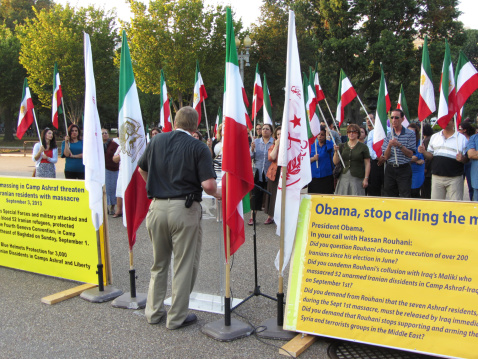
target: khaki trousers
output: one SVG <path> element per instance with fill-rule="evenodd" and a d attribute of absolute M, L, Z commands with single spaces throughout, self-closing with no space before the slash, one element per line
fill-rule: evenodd
<path fill-rule="evenodd" d="M 451 200 L 462 201 L 464 192 L 464 181 L 462 175 L 453 177 L 440 176 L 436 175 L 432 175 L 432 184 L 431 199 L 442 200 L 448 199 Z"/>
<path fill-rule="evenodd" d="M 190 208 L 185 208 L 185 200 L 153 199 L 146 218 L 146 225 L 152 243 L 154 262 L 151 268 L 151 277 L 145 311 L 146 320 L 150 323 L 157 323 L 165 313 L 164 302 L 167 290 L 168 274 L 171 258 L 173 254 L 174 275 L 172 281 L 172 304 L 168 312 L 166 326 L 170 329 L 178 328 L 184 321 L 188 313 L 189 301 L 189 296 L 193 289 L 197 274 L 199 263 L 202 238 L 201 218 L 202 212 L 200 202 L 194 202 Z"/>

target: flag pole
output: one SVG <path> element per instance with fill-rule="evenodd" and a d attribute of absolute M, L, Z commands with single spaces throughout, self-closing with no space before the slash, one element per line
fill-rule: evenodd
<path fill-rule="evenodd" d="M 37 120 L 34 108 L 33 107 L 32 112 L 34 117 L 35 123 L 37 130 L 38 137 L 39 139 L 40 145 L 42 145 L 42 141 L 39 129 Z"/>
<path fill-rule="evenodd" d="M 420 145 L 423 144 L 423 121 L 419 121 L 421 122 L 420 138 Z"/>
<path fill-rule="evenodd" d="M 459 149 L 458 132 L 457 117 L 455 112 L 454 118 L 453 116 L 454 122 L 455 132 L 457 133 L 456 140 L 457 154 L 460 153 Z"/>
<path fill-rule="evenodd" d="M 367 116 L 368 116 L 368 112 L 362 102 L 357 92 L 357 96 L 356 96 L 360 103 L 366 115 Z M 372 124 L 373 128 L 375 128 L 375 127 L 372 121 L 370 121 Z"/>
<path fill-rule="evenodd" d="M 334 139 L 330 132 L 330 128 L 329 130 L 328 126 L 324 126 L 326 127 L 326 132 L 327 130 L 329 134 L 334 145 L 335 146 L 336 144 Z M 342 164 L 343 168 L 345 168 L 345 165 L 342 157 L 340 153 L 340 151 L 337 151 L 340 160 Z M 321 114 L 325 121 L 325 117 L 319 105 L 318 107 Z M 333 121 L 335 125 L 335 120 L 332 116 L 333 120 Z M 330 112 L 330 107 L 329 110 Z"/>
<path fill-rule="evenodd" d="M 229 225 L 226 225 L 226 263 L 225 274 L 226 286 L 225 291 L 226 289 L 225 298 L 225 326 L 230 328 L 231 324 L 231 311 L 230 288 L 230 229 Z M 226 188 L 229 188 L 229 174 L 230 173 L 226 172 Z M 229 189 L 226 192 L 226 203 L 222 205 L 227 206 L 228 201 L 228 197 Z M 226 218 L 223 219 L 226 220 Z"/>
<path fill-rule="evenodd" d="M 205 104 L 205 100 L 203 100 L 202 103 L 203 103 L 203 107 L 205 115 L 206 126 L 207 130 L 208 139 L 210 138 L 210 134 L 208 122 L 206 109 Z"/>
<path fill-rule="evenodd" d="M 315 153 L 317 156 L 317 142 L 315 137 L 314 141 L 315 147 Z M 314 162 L 316 162 L 316 168 L 319 168 L 318 163 L 318 159 Z"/>
<path fill-rule="evenodd" d="M 62 105 L 63 114 L 65 125 L 65 131 L 68 135 L 68 129 L 66 117 L 64 103 L 64 101 L 62 101 L 61 107 Z"/>

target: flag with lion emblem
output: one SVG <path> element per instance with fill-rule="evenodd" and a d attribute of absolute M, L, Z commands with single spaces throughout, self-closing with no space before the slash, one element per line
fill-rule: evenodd
<path fill-rule="evenodd" d="M 137 162 L 146 148 L 146 141 L 138 94 L 134 76 L 130 54 L 126 34 L 123 30 L 120 70 L 119 97 L 119 115 L 118 119 L 119 137 L 121 149 L 120 155 L 121 159 L 120 166 L 121 189 L 123 194 L 123 223 L 127 228 L 130 251 L 135 244 L 136 232 L 146 216 L 149 207 L 150 201 L 147 197 L 146 185 L 144 180 L 138 171 Z"/>

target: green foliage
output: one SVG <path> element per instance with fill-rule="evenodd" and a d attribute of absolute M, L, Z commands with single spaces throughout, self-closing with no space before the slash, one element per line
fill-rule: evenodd
<path fill-rule="evenodd" d="M 185 104 L 192 104 L 192 100 L 196 60 L 199 60 L 201 72 L 208 95 L 207 101 L 209 118 L 213 118 L 222 102 L 224 74 L 225 36 L 226 29 L 225 16 L 225 9 L 220 6 L 216 8 L 205 8 L 202 0 L 152 0 L 147 8 L 145 4 L 130 0 L 131 9 L 134 15 L 130 24 L 125 24 L 137 85 L 144 93 L 160 94 L 160 70 L 164 70 L 169 94 L 175 111 Z"/>
<path fill-rule="evenodd" d="M 29 84 L 32 91 L 37 94 L 42 107 L 51 108 L 53 65 L 57 61 L 66 107 L 66 111 L 72 122 L 78 122 L 83 111 L 84 95 L 84 79 L 83 32 L 89 33 L 91 41 L 99 109 L 101 121 L 108 122 L 115 119 L 117 111 L 118 82 L 118 70 L 113 63 L 115 46 L 119 42 L 119 38 L 113 29 L 114 13 L 106 12 L 91 7 L 75 10 L 68 5 L 64 7 L 57 5 L 49 11 L 43 10 L 39 12 L 35 11 L 35 18 L 26 20 L 25 25 L 20 25 L 16 28 L 21 44 L 20 63 L 27 69 Z"/>
<path fill-rule="evenodd" d="M 48 9 L 53 6 L 53 2 L 50 0 L 2 0 L 0 3 L 0 23 L 4 23 L 9 29 L 14 30 L 16 24 L 19 23 L 19 24 L 23 23 L 25 19 L 32 18 L 34 17 L 34 12 L 33 7 L 38 11 L 44 9 Z"/>

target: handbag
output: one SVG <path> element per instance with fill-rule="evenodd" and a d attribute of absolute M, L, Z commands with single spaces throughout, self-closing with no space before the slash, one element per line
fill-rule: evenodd
<path fill-rule="evenodd" d="M 339 178 L 341 174 L 343 169 L 342 163 L 341 161 L 334 167 L 333 171 L 333 175 L 334 179 L 338 179 Z"/>

